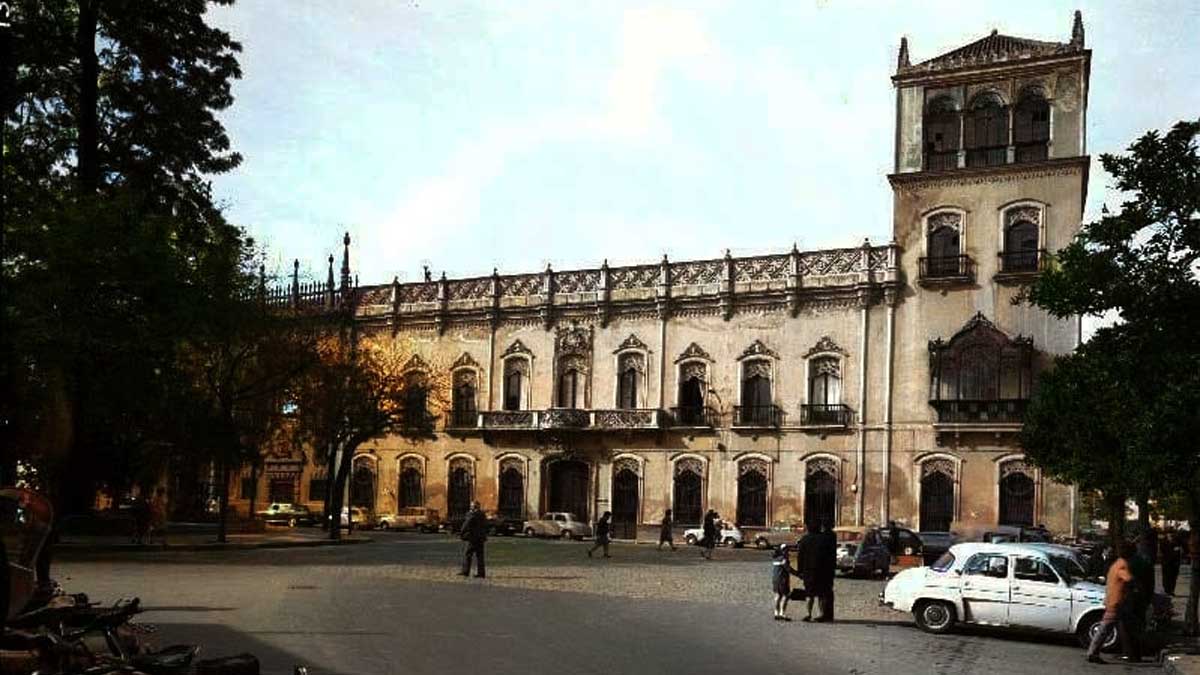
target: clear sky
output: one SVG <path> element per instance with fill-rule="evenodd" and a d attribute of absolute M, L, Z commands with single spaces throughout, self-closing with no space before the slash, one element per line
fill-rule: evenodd
<path fill-rule="evenodd" d="M 908 36 L 913 62 L 927 59 L 991 32 L 1068 42 L 1074 9 L 1082 9 L 1092 59 L 1087 148 L 1093 156 L 1122 149 L 1139 134 L 1200 113 L 1200 2 L 1037 1 L 963 2 L 704 1 L 654 2 L 375 0 L 242 2 L 214 10 L 214 20 L 243 43 L 243 79 L 234 85 L 235 103 L 223 118 L 245 163 L 214 183 L 229 216 L 267 244 L 269 267 L 290 273 L 290 259 L 299 257 L 303 273 L 324 278 L 324 256 L 339 251 L 342 231 L 352 233 L 352 264 L 364 284 L 419 279 L 422 263 L 451 277 L 581 266 L 654 260 L 717 257 L 728 247 L 737 254 L 856 245 L 866 236 L 879 243 L 890 239 L 894 96 L 890 81 L 901 35 Z M 1094 165 L 1087 214 L 1096 214 L 1106 196 L 1107 177 Z"/>

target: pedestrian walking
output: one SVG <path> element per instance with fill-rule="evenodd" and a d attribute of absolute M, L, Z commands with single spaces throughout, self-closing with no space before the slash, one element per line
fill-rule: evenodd
<path fill-rule="evenodd" d="M 603 548 L 603 558 L 609 558 L 609 546 L 611 530 L 611 511 L 605 511 L 598 522 L 596 528 L 595 544 L 588 552 L 588 557 L 591 558 L 597 549 Z"/>
<path fill-rule="evenodd" d="M 1154 539 L 1153 530 L 1140 534 L 1134 554 L 1127 560 L 1133 580 L 1132 585 L 1127 594 L 1123 610 L 1129 645 L 1126 655 L 1126 660 L 1137 661 L 1141 660 L 1147 613 L 1153 599 L 1155 584 L 1155 572 L 1153 558 Z"/>
<path fill-rule="evenodd" d="M 664 543 L 668 545 L 673 552 L 675 549 L 673 542 L 673 532 L 672 509 L 666 509 L 661 523 L 658 547 L 659 551 Z"/>
<path fill-rule="evenodd" d="M 1106 577 L 1105 608 L 1100 627 L 1093 637 L 1087 652 L 1087 661 L 1093 663 L 1106 663 L 1099 655 L 1100 649 L 1109 638 L 1113 630 L 1117 630 L 1126 658 L 1132 657 L 1131 642 L 1122 608 L 1126 604 L 1129 587 L 1133 582 L 1133 575 L 1130 569 L 1129 560 L 1134 554 L 1134 547 L 1127 542 L 1121 542 L 1118 546 L 1116 552 L 1117 557 L 1109 567 Z"/>
<path fill-rule="evenodd" d="M 813 606 L 822 591 L 819 585 L 819 527 L 814 523 L 807 523 L 806 528 L 806 533 L 797 543 L 798 572 L 804 583 L 807 605 L 807 612 L 802 621 L 809 622 L 813 620 Z"/>
<path fill-rule="evenodd" d="M 797 570 L 791 567 L 788 557 L 788 545 L 784 544 L 777 547 L 773 553 L 772 562 L 772 587 L 775 594 L 774 611 L 774 619 L 778 621 L 789 621 L 793 620 L 787 615 L 787 607 L 791 594 L 790 580 L 792 576 L 799 576 Z"/>
<path fill-rule="evenodd" d="M 460 532 L 460 538 L 466 542 L 462 567 L 459 576 L 469 577 L 473 557 L 475 561 L 477 578 L 485 578 L 485 545 L 488 527 L 486 516 L 477 501 L 472 502 Z"/>
<path fill-rule="evenodd" d="M 708 560 L 711 560 L 719 534 L 717 523 L 718 516 L 716 512 L 710 509 L 706 514 L 704 518 L 702 527 L 701 552 L 701 556 Z"/>
<path fill-rule="evenodd" d="M 835 620 L 834 599 L 834 583 L 836 574 L 837 540 L 831 524 L 827 522 L 823 525 L 818 549 L 819 553 L 819 586 L 823 592 L 818 598 L 822 615 L 815 621 L 822 622 L 831 622 Z"/>
<path fill-rule="evenodd" d="M 1161 548 L 1160 557 L 1162 568 L 1162 585 L 1164 593 L 1170 596 L 1174 595 L 1182 559 L 1182 535 L 1178 533 L 1165 533 L 1160 540 Z"/>
<path fill-rule="evenodd" d="M 130 511 L 134 521 L 133 543 L 140 545 L 147 541 L 150 527 L 150 505 L 145 496 L 139 493 L 133 500 Z"/>

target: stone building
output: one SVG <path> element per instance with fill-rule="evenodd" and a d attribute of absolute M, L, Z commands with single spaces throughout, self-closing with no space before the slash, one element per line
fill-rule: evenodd
<path fill-rule="evenodd" d="M 414 353 L 406 369 L 418 380 L 439 369 L 451 390 L 446 408 L 413 415 L 414 424 L 429 422 L 431 433 L 418 440 L 389 435 L 364 446 L 354 460 L 353 501 L 381 513 L 423 504 L 454 515 L 478 498 L 486 509 L 521 518 L 563 509 L 591 519 L 611 509 L 619 538 L 653 527 L 670 507 L 680 525 L 697 523 L 708 507 L 748 528 L 812 521 L 854 524 L 894 521 L 925 530 L 1040 522 L 1059 532 L 1074 528 L 1074 489 L 1050 481 L 1023 458 L 1018 437 L 1023 410 L 1040 370 L 1078 344 L 1080 325 L 1010 301 L 1080 228 L 1088 174 L 1085 129 L 1090 60 L 1078 12 L 1069 41 L 1057 43 L 992 34 L 940 56 L 911 64 L 907 41 L 902 41 L 893 85 L 896 91 L 893 240 L 887 244 L 771 255 L 570 270 L 349 288 L 348 250 L 341 274 L 363 336 L 405 342 Z M 301 457 L 269 458 L 259 493 L 320 507 L 324 478 Z M 327 288 L 293 293 L 292 303 L 333 291 L 332 257 Z"/>

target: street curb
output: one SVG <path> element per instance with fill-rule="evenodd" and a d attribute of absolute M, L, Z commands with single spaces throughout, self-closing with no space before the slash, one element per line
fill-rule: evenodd
<path fill-rule="evenodd" d="M 173 545 L 153 545 L 137 546 L 126 544 L 106 544 L 98 545 L 59 543 L 54 546 L 55 554 L 126 552 L 135 554 L 165 552 L 185 552 L 268 549 L 308 548 L 371 543 L 375 540 L 368 538 L 356 538 L 333 541 L 325 539 L 309 541 L 273 541 L 246 543 L 237 542 Z"/>

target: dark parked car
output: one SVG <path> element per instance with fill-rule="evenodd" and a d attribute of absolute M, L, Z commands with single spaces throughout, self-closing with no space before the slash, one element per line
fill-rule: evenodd
<path fill-rule="evenodd" d="M 518 518 L 511 518 L 489 513 L 487 515 L 488 531 L 490 535 L 511 536 L 521 531 L 524 521 Z M 449 517 L 443 524 L 444 531 L 456 535 L 461 529 L 467 515 L 463 514 Z"/>
<path fill-rule="evenodd" d="M 1054 543 L 1054 537 L 1048 530 L 1043 527 L 1014 526 L 1000 525 L 993 530 L 984 533 L 982 540 L 988 543 Z"/>
<path fill-rule="evenodd" d="M 922 545 L 922 553 L 926 566 L 934 562 L 953 545 L 958 543 L 959 538 L 957 533 L 936 531 L 928 532 L 924 531 L 917 533 Z"/>

